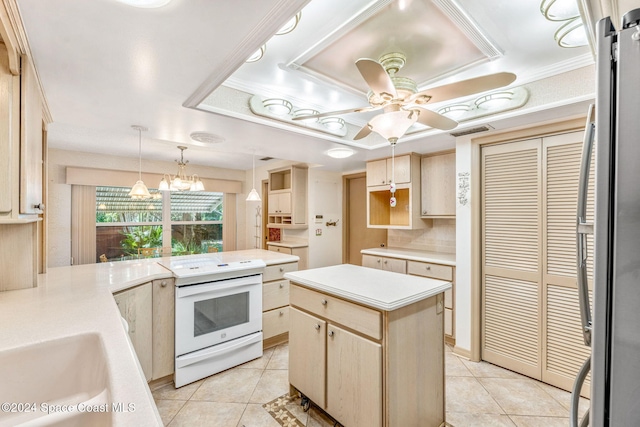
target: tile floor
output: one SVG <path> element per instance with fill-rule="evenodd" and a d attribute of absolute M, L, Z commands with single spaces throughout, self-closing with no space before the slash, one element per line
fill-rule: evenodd
<path fill-rule="evenodd" d="M 454 354 L 446 346 L 446 420 L 451 426 L 460 427 L 508 426 L 513 427 L 564 427 L 568 425 L 570 394 L 564 391 L 485 362 L 471 362 Z M 154 390 L 153 395 L 164 423 L 170 426 L 261 427 L 276 427 L 280 426 L 262 406 L 289 391 L 288 380 L 288 346 L 284 344 L 265 351 L 263 357 L 176 390 L 172 384 Z M 299 405 L 291 404 L 286 407 L 307 427 L 320 427 L 333 426 L 333 422 L 312 407 L 308 412 L 303 412 Z M 580 408 L 581 416 L 590 407 L 587 399 L 581 399 Z"/>

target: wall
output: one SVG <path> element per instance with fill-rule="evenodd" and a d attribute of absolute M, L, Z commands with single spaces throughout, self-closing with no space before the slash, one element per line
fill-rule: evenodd
<path fill-rule="evenodd" d="M 420 250 L 433 252 L 456 253 L 456 219 L 434 219 L 432 220 L 424 220 L 428 226 L 424 229 L 410 230 L 399 230 L 389 229 L 387 235 L 387 247 L 394 247 Z"/>
<path fill-rule="evenodd" d="M 71 255 L 71 185 L 66 184 L 66 166 L 74 166 L 88 168 L 134 171 L 138 171 L 138 159 L 82 152 L 53 149 L 48 149 L 48 185 L 47 216 L 48 238 L 48 267 L 53 267 L 70 265 Z M 246 181 L 246 171 L 216 168 L 190 164 L 187 168 L 187 173 L 191 174 L 195 173 L 204 178 L 213 178 L 229 180 Z M 243 249 L 247 248 L 244 243 L 246 239 L 245 202 L 246 194 L 250 189 L 245 188 L 246 193 L 238 194 L 237 201 L 237 249 Z M 176 166 L 174 162 L 149 161 L 142 159 L 142 171 L 152 173 L 165 173 L 169 171 L 175 173 Z M 150 188 L 158 184 L 146 182 Z"/>

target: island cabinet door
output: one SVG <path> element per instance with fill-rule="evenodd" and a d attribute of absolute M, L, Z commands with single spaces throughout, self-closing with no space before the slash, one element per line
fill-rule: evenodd
<path fill-rule="evenodd" d="M 289 360 L 289 382 L 318 406 L 325 407 L 326 328 L 326 322 L 292 307 L 290 311 L 289 352 L 291 356 Z"/>
<path fill-rule="evenodd" d="M 382 427 L 382 395 L 382 346 L 375 342 L 354 334 L 332 324 L 327 324 L 327 400 L 326 411 L 344 426 L 355 427 Z"/>

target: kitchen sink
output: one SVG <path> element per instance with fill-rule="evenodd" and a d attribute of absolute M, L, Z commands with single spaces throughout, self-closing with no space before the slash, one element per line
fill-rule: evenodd
<path fill-rule="evenodd" d="M 27 426 L 112 426 L 111 405 L 108 371 L 103 341 L 98 334 L 86 333 L 42 342 L 0 352 L 0 404 L 3 405 L 0 411 L 0 427 L 20 425 Z"/>

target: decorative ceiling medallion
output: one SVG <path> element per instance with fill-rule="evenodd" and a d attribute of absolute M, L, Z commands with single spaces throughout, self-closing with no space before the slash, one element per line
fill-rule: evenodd
<path fill-rule="evenodd" d="M 224 142 L 225 138 L 215 134 L 207 132 L 201 131 L 197 131 L 190 134 L 190 138 L 194 141 L 203 143 L 208 144 L 212 144 Z"/>

